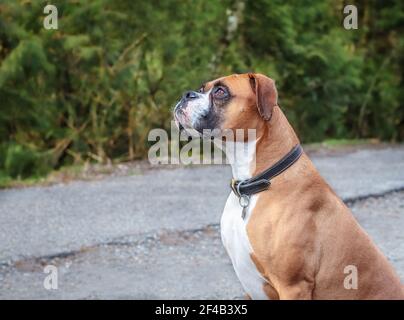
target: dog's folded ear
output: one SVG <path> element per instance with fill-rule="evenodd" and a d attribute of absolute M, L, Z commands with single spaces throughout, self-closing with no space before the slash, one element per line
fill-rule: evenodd
<path fill-rule="evenodd" d="M 256 104 L 260 115 L 265 121 L 269 121 L 271 117 L 272 113 L 273 107 L 278 105 L 277 101 L 278 97 L 277 90 L 275 85 L 275 81 L 269 78 L 264 75 L 255 73 L 250 73 L 248 74 L 251 86 L 256 96 Z"/>

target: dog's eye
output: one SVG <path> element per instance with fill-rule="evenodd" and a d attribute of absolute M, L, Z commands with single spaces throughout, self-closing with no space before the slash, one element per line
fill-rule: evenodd
<path fill-rule="evenodd" d="M 215 89 L 213 93 L 215 97 L 220 98 L 225 97 L 227 94 L 226 90 L 222 87 L 219 87 L 215 88 Z"/>

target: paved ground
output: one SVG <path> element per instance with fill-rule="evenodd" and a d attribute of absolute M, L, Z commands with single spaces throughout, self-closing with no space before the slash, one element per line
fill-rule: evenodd
<path fill-rule="evenodd" d="M 0 298 L 179 298 L 242 298 L 242 291 L 219 239 L 218 224 L 223 206 L 228 193 L 229 168 L 220 166 L 147 171 L 135 176 L 112 178 L 90 182 L 74 182 L 67 185 L 6 190 L 0 191 Z M 349 202 L 356 217 L 390 259 L 404 280 L 404 191 L 392 192 L 404 188 L 404 146 L 373 150 L 362 150 L 354 152 L 316 153 L 312 157 L 319 170 L 342 197 Z M 59 271 L 59 290 L 48 291 L 43 288 L 43 267 L 47 264 L 55 264 Z"/>

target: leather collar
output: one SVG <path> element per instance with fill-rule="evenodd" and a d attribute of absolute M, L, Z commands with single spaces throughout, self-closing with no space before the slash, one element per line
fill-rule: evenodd
<path fill-rule="evenodd" d="M 299 159 L 303 152 L 303 150 L 300 144 L 298 144 L 292 148 L 290 152 L 287 154 L 280 160 L 272 166 L 260 174 L 249 179 L 243 180 L 239 180 L 231 179 L 231 188 L 234 193 L 240 198 L 248 198 L 252 195 L 263 191 L 268 189 L 271 183 L 270 180 L 280 174 L 291 166 Z"/>

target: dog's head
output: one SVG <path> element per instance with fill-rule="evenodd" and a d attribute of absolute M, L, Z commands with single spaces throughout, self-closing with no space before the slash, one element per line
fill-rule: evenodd
<path fill-rule="evenodd" d="M 269 121 L 271 117 L 273 107 L 277 105 L 277 91 L 273 80 L 261 74 L 249 73 L 247 74 L 236 74 L 214 80 L 203 84 L 198 91 L 189 91 L 185 92 L 174 108 L 174 118 L 177 124 L 180 129 L 194 129 L 201 134 L 206 129 L 224 131 L 222 130 L 252 129 L 257 128 L 258 123 L 262 121 Z"/>

